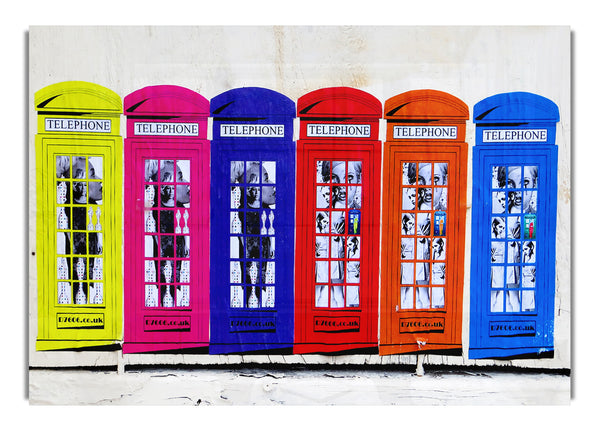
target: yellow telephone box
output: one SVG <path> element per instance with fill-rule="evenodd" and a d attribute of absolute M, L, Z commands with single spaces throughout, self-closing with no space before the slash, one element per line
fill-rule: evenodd
<path fill-rule="evenodd" d="M 79 81 L 69 81 L 48 86 L 35 93 L 35 107 L 38 113 L 38 132 L 36 136 L 37 247 L 38 283 L 38 323 L 37 350 L 50 350 L 76 348 L 114 344 L 122 338 L 122 272 L 121 268 L 122 196 L 122 138 L 119 134 L 122 101 L 116 93 L 98 85 Z"/>

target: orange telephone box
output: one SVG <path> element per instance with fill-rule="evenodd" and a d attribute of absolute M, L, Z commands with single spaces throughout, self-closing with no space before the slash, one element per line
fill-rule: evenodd
<path fill-rule="evenodd" d="M 464 263 L 464 237 L 466 220 L 467 146 L 465 142 L 465 129 L 469 114 L 468 107 L 454 96 L 435 90 L 415 90 L 398 95 L 387 100 L 384 107 L 387 140 L 384 144 L 380 328 L 380 355 L 437 350 L 460 349 Z"/>

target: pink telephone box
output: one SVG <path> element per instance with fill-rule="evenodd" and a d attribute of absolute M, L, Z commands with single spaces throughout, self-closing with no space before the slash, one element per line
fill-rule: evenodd
<path fill-rule="evenodd" d="M 124 98 L 124 113 L 127 118 L 127 137 L 125 141 L 125 227 L 124 231 L 125 281 L 125 334 L 123 352 L 128 353 L 206 347 L 209 341 L 209 227 L 210 173 L 209 169 L 210 145 L 207 139 L 207 119 L 209 115 L 209 100 L 191 90 L 175 86 L 150 86 L 137 91 Z"/>

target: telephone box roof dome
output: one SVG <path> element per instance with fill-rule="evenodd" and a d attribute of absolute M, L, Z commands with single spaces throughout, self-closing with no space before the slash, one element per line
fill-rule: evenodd
<path fill-rule="evenodd" d="M 512 92 L 499 94 L 486 98 L 479 102 L 474 106 L 473 113 L 475 123 L 504 123 L 527 122 L 558 122 L 560 117 L 558 107 L 555 103 L 544 97 L 532 93 L 524 92 Z"/>
<path fill-rule="evenodd" d="M 443 119 L 466 120 L 469 118 L 469 111 L 468 107 L 464 102 L 452 95 L 441 91 L 427 89 L 409 91 L 392 97 L 385 102 L 384 117 L 389 120 L 399 119 Z"/>
<path fill-rule="evenodd" d="M 308 118 L 344 118 L 342 117 L 360 118 L 367 117 L 376 119 L 381 118 L 382 112 L 382 105 L 380 101 L 372 95 L 364 91 L 349 87 L 330 87 L 313 91 L 302 96 L 298 101 L 298 116 Z"/>
<path fill-rule="evenodd" d="M 89 114 L 93 113 L 112 114 L 122 112 L 122 101 L 118 94 L 111 90 L 97 84 L 83 81 L 66 81 L 45 87 L 35 93 L 34 99 L 36 110 L 41 113 L 46 112 L 80 113 Z"/>
<path fill-rule="evenodd" d="M 236 119 L 281 116 L 295 116 L 295 104 L 291 99 L 284 95 L 273 90 L 259 87 L 243 87 L 226 91 L 211 99 L 211 115 L 216 118 L 227 118 Z"/>
<path fill-rule="evenodd" d="M 124 111 L 125 115 L 138 115 L 175 114 L 173 115 L 205 116 L 209 116 L 209 102 L 206 98 L 194 91 L 183 87 L 172 85 L 158 85 L 145 87 L 134 92 L 125 97 L 124 102 Z"/>

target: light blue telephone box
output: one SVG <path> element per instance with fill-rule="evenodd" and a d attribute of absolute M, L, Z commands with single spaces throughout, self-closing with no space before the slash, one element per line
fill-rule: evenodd
<path fill-rule="evenodd" d="M 476 145 L 473 151 L 473 186 L 470 337 L 469 358 L 503 358 L 552 352 L 554 347 L 555 273 L 556 222 L 557 212 L 557 167 L 556 124 L 559 120 L 558 107 L 550 100 L 532 93 L 515 92 L 495 95 L 481 101 L 474 106 L 473 118 L 476 125 Z"/>

